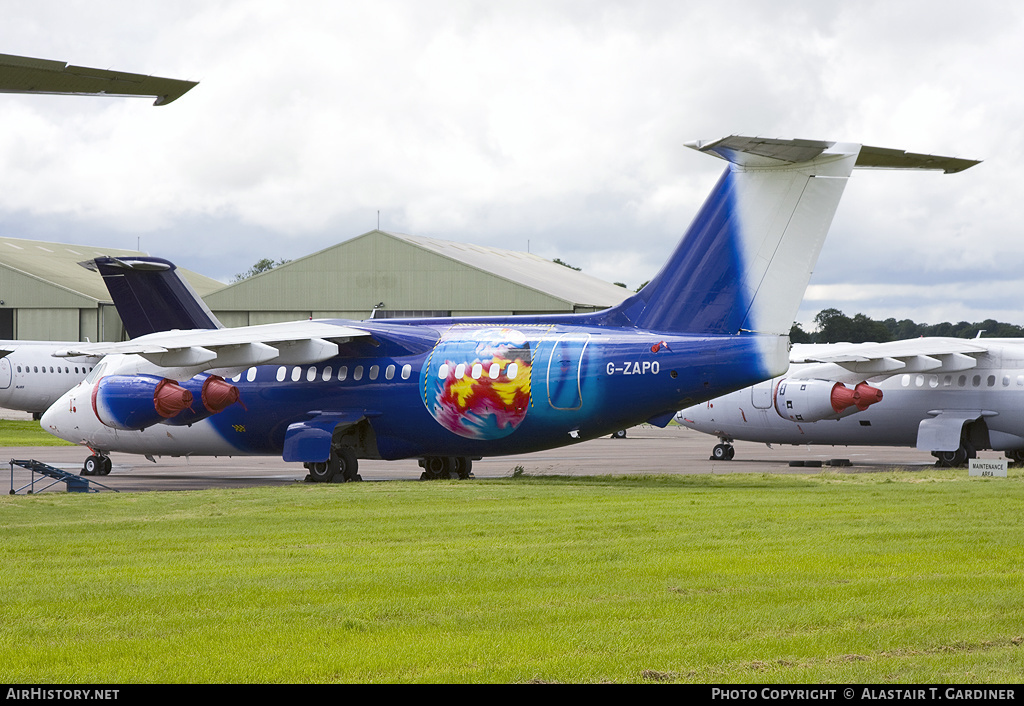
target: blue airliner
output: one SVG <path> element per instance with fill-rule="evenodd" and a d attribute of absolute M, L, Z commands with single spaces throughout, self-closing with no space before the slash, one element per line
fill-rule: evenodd
<path fill-rule="evenodd" d="M 978 162 L 841 143 L 734 136 L 686 146 L 728 161 L 726 169 L 662 270 L 638 293 L 610 309 L 590 314 L 354 321 L 324 320 L 225 329 L 178 275 L 173 264 L 156 258 L 99 258 L 90 263 L 102 273 L 132 341 L 77 345 L 62 355 L 106 355 L 85 380 L 60 398 L 41 418 L 45 430 L 91 449 L 85 472 L 109 473 L 111 450 L 153 455 L 283 455 L 284 461 L 305 463 L 311 481 L 356 480 L 358 459 L 418 459 L 426 478 L 467 477 L 474 458 L 543 450 L 594 438 L 643 422 L 665 426 L 677 410 L 785 373 L 788 367 L 788 333 L 846 183 L 854 167 L 938 169 L 950 174 Z"/>

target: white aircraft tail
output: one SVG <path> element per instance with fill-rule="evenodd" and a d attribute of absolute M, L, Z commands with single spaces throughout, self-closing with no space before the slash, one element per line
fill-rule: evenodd
<path fill-rule="evenodd" d="M 916 154 L 855 144 L 805 140 L 786 140 L 733 136 L 714 141 L 687 143 L 691 148 L 722 158 L 730 164 L 665 266 L 640 293 L 614 308 L 640 328 L 679 332 L 733 334 L 751 332 L 783 335 L 789 332 L 849 176 L 855 167 L 937 169 L 949 173 L 972 167 L 976 161 Z"/>

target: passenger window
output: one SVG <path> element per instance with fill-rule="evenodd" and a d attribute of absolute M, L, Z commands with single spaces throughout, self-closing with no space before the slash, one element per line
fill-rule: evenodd
<path fill-rule="evenodd" d="M 252 367 L 247 370 L 246 376 L 246 380 L 249 382 L 254 382 L 256 378 L 257 372 L 256 367 Z"/>
<path fill-rule="evenodd" d="M 449 367 L 446 362 L 439 367 L 438 372 L 438 379 L 447 379 L 449 371 Z"/>
<path fill-rule="evenodd" d="M 356 366 L 353 372 L 353 380 L 358 381 L 362 379 L 363 371 L 363 366 Z"/>
<path fill-rule="evenodd" d="M 379 372 L 379 365 L 372 365 L 369 370 L 369 379 L 373 381 L 377 379 Z"/>
<path fill-rule="evenodd" d="M 331 366 L 326 366 L 323 371 L 322 378 L 323 381 L 328 381 L 332 378 L 333 371 Z"/>
<path fill-rule="evenodd" d="M 395 365 L 390 365 L 386 367 L 385 375 L 386 379 L 391 381 L 394 377 L 395 371 Z"/>
<path fill-rule="evenodd" d="M 293 368 L 291 376 L 292 381 L 299 381 L 301 377 L 301 368 L 297 366 Z"/>
<path fill-rule="evenodd" d="M 311 382 L 314 381 L 317 375 L 317 371 L 315 367 L 310 367 L 307 371 L 306 379 Z"/>
<path fill-rule="evenodd" d="M 506 374 L 509 380 L 515 379 L 517 375 L 518 371 L 518 365 L 515 363 L 511 363 L 506 370 Z"/>
<path fill-rule="evenodd" d="M 409 379 L 411 372 L 411 365 L 407 364 L 402 368 L 402 379 L 405 380 Z"/>
<path fill-rule="evenodd" d="M 285 380 L 287 372 L 285 365 L 278 368 L 276 377 L 277 381 L 282 382 Z"/>
<path fill-rule="evenodd" d="M 343 366 L 339 368 L 338 375 L 338 381 L 342 381 L 346 380 L 348 371 L 347 366 Z"/>

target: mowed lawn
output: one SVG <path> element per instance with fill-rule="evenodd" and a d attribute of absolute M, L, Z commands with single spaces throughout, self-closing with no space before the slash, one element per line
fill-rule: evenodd
<path fill-rule="evenodd" d="M 1024 475 L 1011 468 L 1009 479 L 968 479 L 965 471 L 929 470 L 863 474 L 523 478 L 454 482 L 385 482 L 225 491 L 5 496 L 0 501 L 0 680 L 11 683 L 271 682 L 1018 682 L 1024 666 L 1024 546 L 1021 539 Z"/>

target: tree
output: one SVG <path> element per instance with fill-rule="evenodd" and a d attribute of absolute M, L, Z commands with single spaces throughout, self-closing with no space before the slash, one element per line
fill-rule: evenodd
<path fill-rule="evenodd" d="M 563 261 L 559 258 L 555 258 L 553 261 L 554 263 L 562 265 L 572 270 L 581 271 L 581 268 L 573 266 Z"/>
<path fill-rule="evenodd" d="M 231 281 L 233 283 L 242 281 L 264 272 L 269 271 L 277 267 L 291 262 L 290 258 L 274 261 L 268 258 L 264 258 L 256 262 L 246 273 L 237 273 Z"/>
<path fill-rule="evenodd" d="M 813 341 L 812 335 L 804 331 L 799 323 L 795 322 L 792 325 L 789 336 L 792 343 L 812 343 Z"/>

